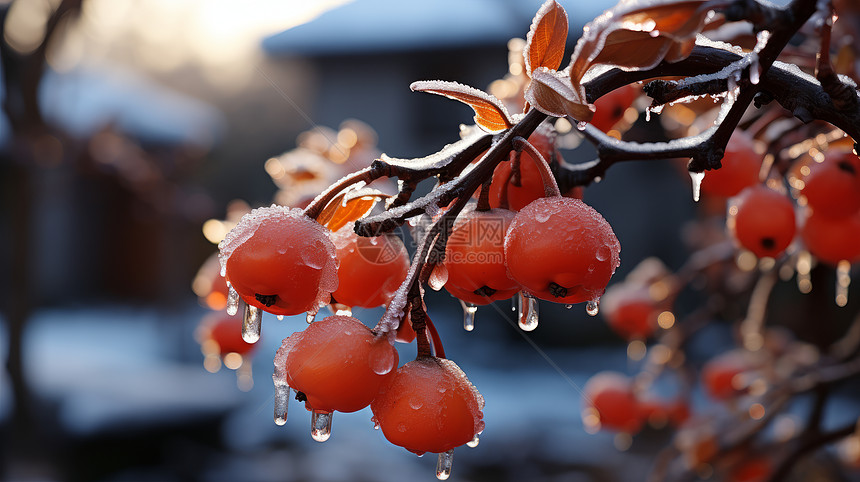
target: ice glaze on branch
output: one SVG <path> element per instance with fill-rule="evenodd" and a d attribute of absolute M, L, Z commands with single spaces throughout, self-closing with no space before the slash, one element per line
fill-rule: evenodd
<path fill-rule="evenodd" d="M 796 0 L 786 8 L 771 7 L 757 2 L 739 1 L 734 8 L 746 5 L 761 13 L 754 18 L 774 20 L 772 34 L 766 45 L 757 55 L 762 77 L 756 85 L 750 81 L 749 68 L 744 68 L 739 83 L 740 91 L 733 105 L 720 124 L 700 135 L 661 143 L 636 143 L 620 141 L 605 134 L 592 126 L 587 126 L 583 132 L 586 138 L 596 146 L 599 159 L 581 164 L 561 166 L 558 172 L 559 183 L 563 189 L 588 184 L 596 178 L 604 176 L 607 169 L 616 162 L 635 160 L 652 160 L 690 157 L 689 170 L 696 171 L 718 168 L 727 142 L 749 105 L 760 92 L 764 92 L 805 123 L 817 118 L 834 125 L 856 140 L 860 138 L 860 102 L 853 87 L 853 100 L 834 103 L 827 90 L 814 78 L 789 65 L 775 60 L 794 34 L 816 12 L 816 0 Z M 673 63 L 663 62 L 652 69 L 633 71 L 612 69 L 584 83 L 587 99 L 591 102 L 608 92 L 626 84 L 656 77 L 706 75 L 702 81 L 683 83 L 658 80 L 647 84 L 646 91 L 654 100 L 655 107 L 693 95 L 725 93 L 729 87 L 727 79 L 709 76 L 742 59 L 739 54 L 709 46 L 697 45 L 686 59 Z M 849 84 L 839 80 L 841 86 L 852 88 Z"/>

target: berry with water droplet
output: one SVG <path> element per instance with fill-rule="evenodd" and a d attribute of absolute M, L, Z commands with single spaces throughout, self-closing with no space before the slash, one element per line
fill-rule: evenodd
<path fill-rule="evenodd" d="M 538 298 L 563 304 L 578 303 L 599 299 L 620 262 L 620 245 L 609 223 L 595 210 L 578 199 L 551 197 L 538 199 L 521 210 L 514 218 L 505 239 L 505 259 L 509 274 L 525 291 Z"/>
<path fill-rule="evenodd" d="M 314 310 L 329 302 L 330 294 L 337 286 L 337 260 L 334 247 L 327 230 L 300 210 L 274 205 L 268 208 L 258 208 L 245 215 L 219 245 L 221 261 L 228 281 L 246 304 L 274 314 L 293 315 Z"/>
<path fill-rule="evenodd" d="M 433 357 L 421 357 L 406 364 L 398 369 L 395 374 L 382 388 L 371 404 L 371 408 L 387 441 L 419 454 L 427 452 L 442 453 L 472 441 L 484 428 L 483 413 L 484 400 L 459 367 L 450 360 Z"/>
<path fill-rule="evenodd" d="M 739 195 L 731 200 L 727 222 L 730 231 L 741 246 L 751 251 L 758 257 L 779 257 L 789 245 L 794 237 L 796 230 L 794 206 L 788 196 L 762 185 L 756 185 L 743 189 Z"/>
<path fill-rule="evenodd" d="M 284 363 L 287 384 L 298 392 L 305 401 L 306 409 L 324 412 L 354 412 L 367 406 L 373 399 L 386 379 L 391 376 L 398 360 L 397 353 L 386 337 L 377 336 L 365 325 L 353 317 L 334 315 L 311 324 L 302 332 L 298 332 L 285 339 L 274 363 Z"/>
<path fill-rule="evenodd" d="M 388 303 L 401 283 L 405 280 L 409 267 L 409 255 L 403 243 L 397 236 L 388 234 L 376 237 L 361 237 L 355 233 L 352 226 L 347 225 L 331 235 L 336 248 L 339 262 L 338 273 L 338 288 L 331 294 L 335 301 L 346 306 L 372 308 Z"/>
<path fill-rule="evenodd" d="M 520 290 L 519 285 L 508 276 L 505 263 L 504 246 L 505 235 L 515 215 L 512 211 L 501 209 L 493 209 L 486 211 L 477 211 L 469 206 L 458 218 L 447 241 L 444 264 L 448 277 L 445 287 L 451 294 L 463 301 L 479 305 L 485 305 L 496 300 L 508 299 Z"/>

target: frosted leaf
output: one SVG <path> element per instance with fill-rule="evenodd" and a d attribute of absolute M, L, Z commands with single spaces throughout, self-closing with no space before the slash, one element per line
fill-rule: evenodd
<path fill-rule="evenodd" d="M 410 86 L 410 90 L 427 92 L 439 94 L 449 98 L 463 102 L 470 106 L 475 112 L 475 123 L 490 132 L 498 132 L 511 127 L 512 121 L 503 103 L 497 98 L 478 89 L 458 83 L 438 80 L 432 81 L 421 81 L 413 82 Z"/>

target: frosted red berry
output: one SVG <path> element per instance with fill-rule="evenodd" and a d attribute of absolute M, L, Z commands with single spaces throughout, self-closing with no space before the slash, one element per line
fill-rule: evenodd
<path fill-rule="evenodd" d="M 764 156 L 756 151 L 754 142 L 751 136 L 744 131 L 736 130 L 728 143 L 719 169 L 707 171 L 705 176 L 701 183 L 701 192 L 710 195 L 726 197 L 735 196 L 745 188 L 757 184 L 759 180 L 759 173 Z"/>
<path fill-rule="evenodd" d="M 803 179 L 803 187 L 799 192 L 805 199 L 809 207 L 819 216 L 831 218 L 844 218 L 850 216 L 860 210 L 860 158 L 852 152 L 840 149 L 832 149 L 826 152 L 822 162 L 808 162 L 808 173 Z"/>
<path fill-rule="evenodd" d="M 475 304 L 484 305 L 496 300 L 508 299 L 520 290 L 519 285 L 508 276 L 505 263 L 504 246 L 505 235 L 515 215 L 512 211 L 501 209 L 493 209 L 486 211 L 476 211 L 470 207 L 459 215 L 447 242 L 444 264 L 448 277 L 445 287 L 452 295 L 464 301 Z"/>
<path fill-rule="evenodd" d="M 299 399 L 305 401 L 306 408 L 320 412 L 353 412 L 368 406 L 377 394 L 381 385 L 393 374 L 398 361 L 397 352 L 386 337 L 376 335 L 365 325 L 353 317 L 335 315 L 310 324 L 304 331 L 295 333 L 285 339 L 275 358 L 276 372 L 280 371 L 285 374 L 287 385 L 297 391 Z"/>
<path fill-rule="evenodd" d="M 403 243 L 397 236 L 388 234 L 376 237 L 361 237 L 355 233 L 352 226 L 347 225 L 332 234 L 339 262 L 338 273 L 338 288 L 331 294 L 335 301 L 346 306 L 372 308 L 388 303 L 399 286 L 406 278 L 409 267 L 409 255 Z"/>
<path fill-rule="evenodd" d="M 423 357 L 412 361 L 399 368 L 391 379 L 383 386 L 371 405 L 374 416 L 386 439 L 390 442 L 418 454 L 427 452 L 442 453 L 472 441 L 484 428 L 483 415 L 484 400 L 459 367 L 453 361 L 432 357 Z"/>
<path fill-rule="evenodd" d="M 829 218 L 814 211 L 806 218 L 801 231 L 801 236 L 806 247 L 816 258 L 831 265 L 837 265 L 840 261 L 845 260 L 852 264 L 860 261 L 860 211 L 846 218 Z"/>
<path fill-rule="evenodd" d="M 620 245 L 609 223 L 594 209 L 578 199 L 558 197 L 537 199 L 517 213 L 506 235 L 505 248 L 505 258 L 509 275 L 526 291 L 537 298 L 567 304 L 598 300 L 603 293 L 611 277 L 620 263 Z"/>
<path fill-rule="evenodd" d="M 277 315 L 293 315 L 316 310 L 330 301 L 330 294 L 337 286 L 337 260 L 334 247 L 326 229 L 304 214 L 302 210 L 274 205 L 268 208 L 259 208 L 244 216 L 219 245 L 222 268 L 227 280 L 245 303 Z"/>

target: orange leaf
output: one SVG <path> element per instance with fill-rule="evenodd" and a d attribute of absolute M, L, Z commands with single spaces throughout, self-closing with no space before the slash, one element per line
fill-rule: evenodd
<path fill-rule="evenodd" d="M 374 190 L 363 190 L 346 193 L 341 193 L 329 202 L 317 218 L 317 221 L 321 224 L 328 227 L 329 231 L 337 231 L 344 226 L 361 218 L 369 212 L 379 200 L 390 197 L 390 196 Z"/>
<path fill-rule="evenodd" d="M 533 21 L 526 39 L 526 45 L 523 51 L 525 63 L 526 74 L 530 77 L 534 70 L 540 67 L 546 67 L 550 69 L 557 70 L 563 58 L 568 30 L 568 19 L 567 14 L 563 7 L 554 0 L 547 0 L 538 11 Z"/>
<path fill-rule="evenodd" d="M 573 54 L 570 75 L 576 84 L 592 66 L 600 64 L 611 64 L 627 70 L 648 69 L 665 60 L 671 62 L 681 60 L 690 54 L 697 33 L 702 31 L 709 18 L 705 0 L 669 0 L 643 7 L 635 1 L 620 3 L 597 18 L 586 26 Z"/>
<path fill-rule="evenodd" d="M 558 72 L 541 66 L 533 72 L 531 83 L 525 93 L 525 100 L 530 104 L 543 113 L 557 117 L 563 117 L 568 116 L 578 121 L 590 121 L 594 113 L 594 108 L 585 101 L 584 91 L 580 87 L 576 90 L 573 86 L 570 79 L 565 72 Z"/>
<path fill-rule="evenodd" d="M 454 82 L 440 81 L 418 81 L 411 84 L 410 90 L 434 93 L 466 103 L 475 111 L 475 123 L 489 132 L 498 132 L 511 127 L 513 123 L 505 107 L 499 99 L 476 88 Z"/>

